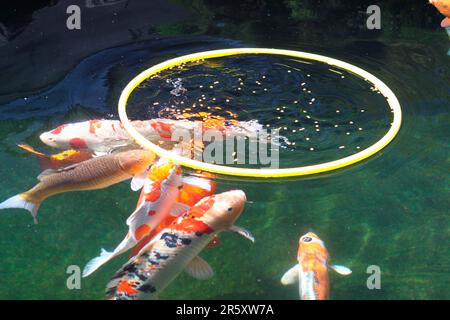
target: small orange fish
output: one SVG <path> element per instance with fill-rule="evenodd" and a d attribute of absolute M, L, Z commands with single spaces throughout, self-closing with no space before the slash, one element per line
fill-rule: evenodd
<path fill-rule="evenodd" d="M 298 263 L 283 275 L 281 282 L 284 285 L 299 283 L 299 292 L 301 300 L 327 300 L 329 296 L 329 288 L 328 267 L 342 275 L 348 275 L 352 272 L 349 268 L 342 266 L 328 264 L 329 256 L 326 248 L 323 242 L 314 232 L 309 232 L 301 237 L 300 237 L 297 257 Z"/>
<path fill-rule="evenodd" d="M 437 8 L 439 12 L 445 16 L 447 16 L 441 22 L 441 27 L 450 27 L 450 0 L 429 0 L 429 3 L 433 5 Z"/>
<path fill-rule="evenodd" d="M 72 165 L 92 158 L 94 153 L 70 149 L 57 154 L 47 155 L 36 150 L 32 147 L 26 144 L 19 144 L 18 147 L 35 155 L 39 161 L 40 166 L 42 170 L 51 169 L 58 169 Z"/>

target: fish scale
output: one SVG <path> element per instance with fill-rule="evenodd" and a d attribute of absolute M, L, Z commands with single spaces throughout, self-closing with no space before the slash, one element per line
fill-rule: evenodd
<path fill-rule="evenodd" d="M 186 265 L 200 253 L 212 239 L 214 235 L 209 235 L 203 234 L 200 238 L 194 234 L 189 235 L 183 235 L 183 238 L 189 239 L 192 241 L 185 250 L 179 250 L 179 248 L 169 248 L 164 243 L 158 242 L 158 246 L 155 245 L 155 249 L 162 254 L 168 255 L 173 258 L 161 264 L 161 272 L 158 272 L 152 280 L 152 282 L 157 289 L 159 291 L 163 290 L 179 273 L 183 271 L 185 265 Z"/>
<path fill-rule="evenodd" d="M 118 160 L 112 157 L 105 156 L 92 159 L 92 160 L 81 163 L 73 168 L 66 171 L 62 171 L 56 174 L 51 174 L 44 177 L 40 183 L 28 192 L 33 193 L 32 198 L 40 202 L 47 197 L 53 194 L 54 191 L 59 190 L 68 191 L 77 189 L 80 190 L 86 190 L 94 188 L 101 187 L 106 183 L 110 184 L 122 181 L 131 177 L 130 174 L 123 171 Z"/>
<path fill-rule="evenodd" d="M 149 253 L 150 257 L 148 255 L 135 265 L 137 269 L 146 270 L 150 264 L 149 259 L 155 258 L 151 255 L 156 252 L 164 256 L 169 256 L 168 260 L 160 259 L 158 265 L 155 269 L 150 271 L 143 285 L 150 285 L 156 289 L 156 293 L 147 294 L 140 292 L 138 299 L 145 298 L 151 298 L 164 289 L 179 273 L 183 271 L 184 267 L 197 256 L 206 245 L 211 241 L 214 236 L 213 234 L 208 235 L 204 234 L 199 237 L 194 233 L 189 233 L 174 231 L 169 231 L 165 230 L 159 234 L 160 239 L 158 239 Z M 180 250 L 180 247 L 172 247 L 168 246 L 166 240 L 162 238 L 163 235 L 167 235 L 179 238 L 190 240 L 190 244 L 186 245 L 184 250 Z M 126 278 L 130 281 L 131 279 L 136 278 L 136 274 L 129 273 Z M 127 262 L 116 274 L 117 275 L 121 273 L 128 264 Z M 139 291 L 139 287 L 135 288 Z M 146 250 L 144 248 L 141 252 Z"/>

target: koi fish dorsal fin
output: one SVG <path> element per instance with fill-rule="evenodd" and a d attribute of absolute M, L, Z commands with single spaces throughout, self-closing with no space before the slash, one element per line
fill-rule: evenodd
<path fill-rule="evenodd" d="M 47 169 L 41 172 L 37 177 L 38 180 L 41 181 L 52 174 L 59 173 L 72 170 L 79 165 L 80 165 L 80 163 L 76 163 L 65 167 L 57 169 Z"/>
<path fill-rule="evenodd" d="M 42 181 L 47 177 L 58 172 L 57 170 L 53 169 L 47 169 L 43 171 L 37 176 L 37 179 L 40 181 Z"/>
<path fill-rule="evenodd" d="M 296 264 L 283 275 L 281 279 L 281 283 L 284 285 L 291 285 L 297 283 L 299 280 L 299 266 L 300 265 Z"/>
<path fill-rule="evenodd" d="M 185 272 L 191 276 L 197 279 L 202 280 L 206 280 L 211 278 L 214 276 L 214 272 L 210 265 L 203 259 L 201 257 L 197 256 L 185 267 Z"/>

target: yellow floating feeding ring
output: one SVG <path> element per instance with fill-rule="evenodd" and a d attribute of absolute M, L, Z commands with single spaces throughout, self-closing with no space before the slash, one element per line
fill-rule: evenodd
<path fill-rule="evenodd" d="M 124 127 L 137 143 L 161 156 L 181 165 L 195 169 L 227 175 L 268 178 L 301 176 L 325 172 L 351 165 L 372 156 L 390 143 L 399 131 L 401 124 L 402 114 L 399 102 L 395 95 L 386 84 L 370 73 L 360 68 L 348 63 L 335 59 L 320 55 L 297 51 L 277 49 L 259 48 L 236 48 L 208 51 L 191 54 L 168 60 L 152 67 L 142 72 L 129 82 L 122 92 L 118 104 L 119 117 Z M 154 144 L 139 133 L 132 125 L 126 114 L 126 106 L 129 96 L 138 85 L 151 76 L 169 68 L 185 63 L 199 60 L 229 56 L 242 54 L 268 54 L 288 56 L 318 61 L 344 69 L 361 77 L 372 84 L 386 99 L 393 113 L 393 121 L 389 130 L 381 139 L 369 147 L 355 154 L 333 161 L 307 166 L 277 169 L 270 168 L 252 169 L 247 168 L 231 167 L 202 162 L 177 155 Z"/>

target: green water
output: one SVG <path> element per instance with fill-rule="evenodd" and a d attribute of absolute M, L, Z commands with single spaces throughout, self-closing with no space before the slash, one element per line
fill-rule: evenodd
<path fill-rule="evenodd" d="M 116 118 L 115 104 L 121 89 L 132 76 L 143 69 L 167 58 L 198 51 L 237 46 L 263 46 L 307 51 L 331 56 L 360 66 L 382 79 L 397 95 L 403 110 L 403 124 L 398 136 L 388 147 L 369 160 L 336 172 L 304 178 L 264 181 L 220 177 L 217 191 L 239 188 L 246 192 L 249 203 L 237 224 L 248 228 L 256 238 L 255 245 L 231 233 L 223 233 L 218 248 L 207 249 L 201 254 L 215 270 L 215 277 L 208 281 L 198 281 L 182 273 L 161 295 L 161 299 L 298 299 L 297 287 L 282 287 L 279 279 L 295 262 L 298 237 L 311 230 L 318 234 L 326 243 L 332 262 L 350 267 L 353 271 L 352 276 L 342 277 L 330 272 L 331 299 L 449 299 L 449 240 L 448 153 L 450 84 L 448 46 L 448 38 L 443 29 L 404 24 L 394 32 L 386 31 L 374 38 L 370 35 L 350 33 L 347 29 L 331 31 L 329 26 L 318 23 L 313 28 L 306 11 L 301 15 L 294 5 L 289 24 L 283 21 L 285 13 L 274 10 L 270 18 L 253 17 L 242 25 L 227 16 L 227 8 L 222 8 L 216 20 L 210 20 L 210 8 L 198 0 L 193 18 L 181 24 L 163 24 L 157 31 L 166 38 L 127 44 L 121 47 L 107 49 L 82 60 L 55 83 L 47 85 L 34 94 L 15 92 L 20 98 L 0 105 L 0 174 L 1 180 L 0 199 L 5 199 L 34 185 L 39 169 L 33 158 L 18 149 L 14 144 L 24 142 L 48 151 L 39 143 L 38 134 L 65 122 L 99 117 Z M 131 192 L 127 182 L 103 190 L 62 194 L 46 200 L 39 210 L 39 225 L 33 225 L 29 213 L 19 210 L 4 210 L 0 215 L 0 299 L 103 299 L 105 287 L 111 276 L 126 260 L 125 256 L 115 259 L 81 282 L 81 290 L 68 290 L 66 269 L 70 264 L 82 267 L 104 247 L 109 250 L 121 241 L 127 230 L 125 221 L 134 207 L 138 194 Z M 381 290 L 369 290 L 366 285 L 368 265 L 378 265 L 381 269 Z M 226 22 L 226 28 L 216 26 L 217 19 Z M 300 32 L 306 24 L 312 32 Z M 11 72 L 11 81 L 20 83 Z"/>

